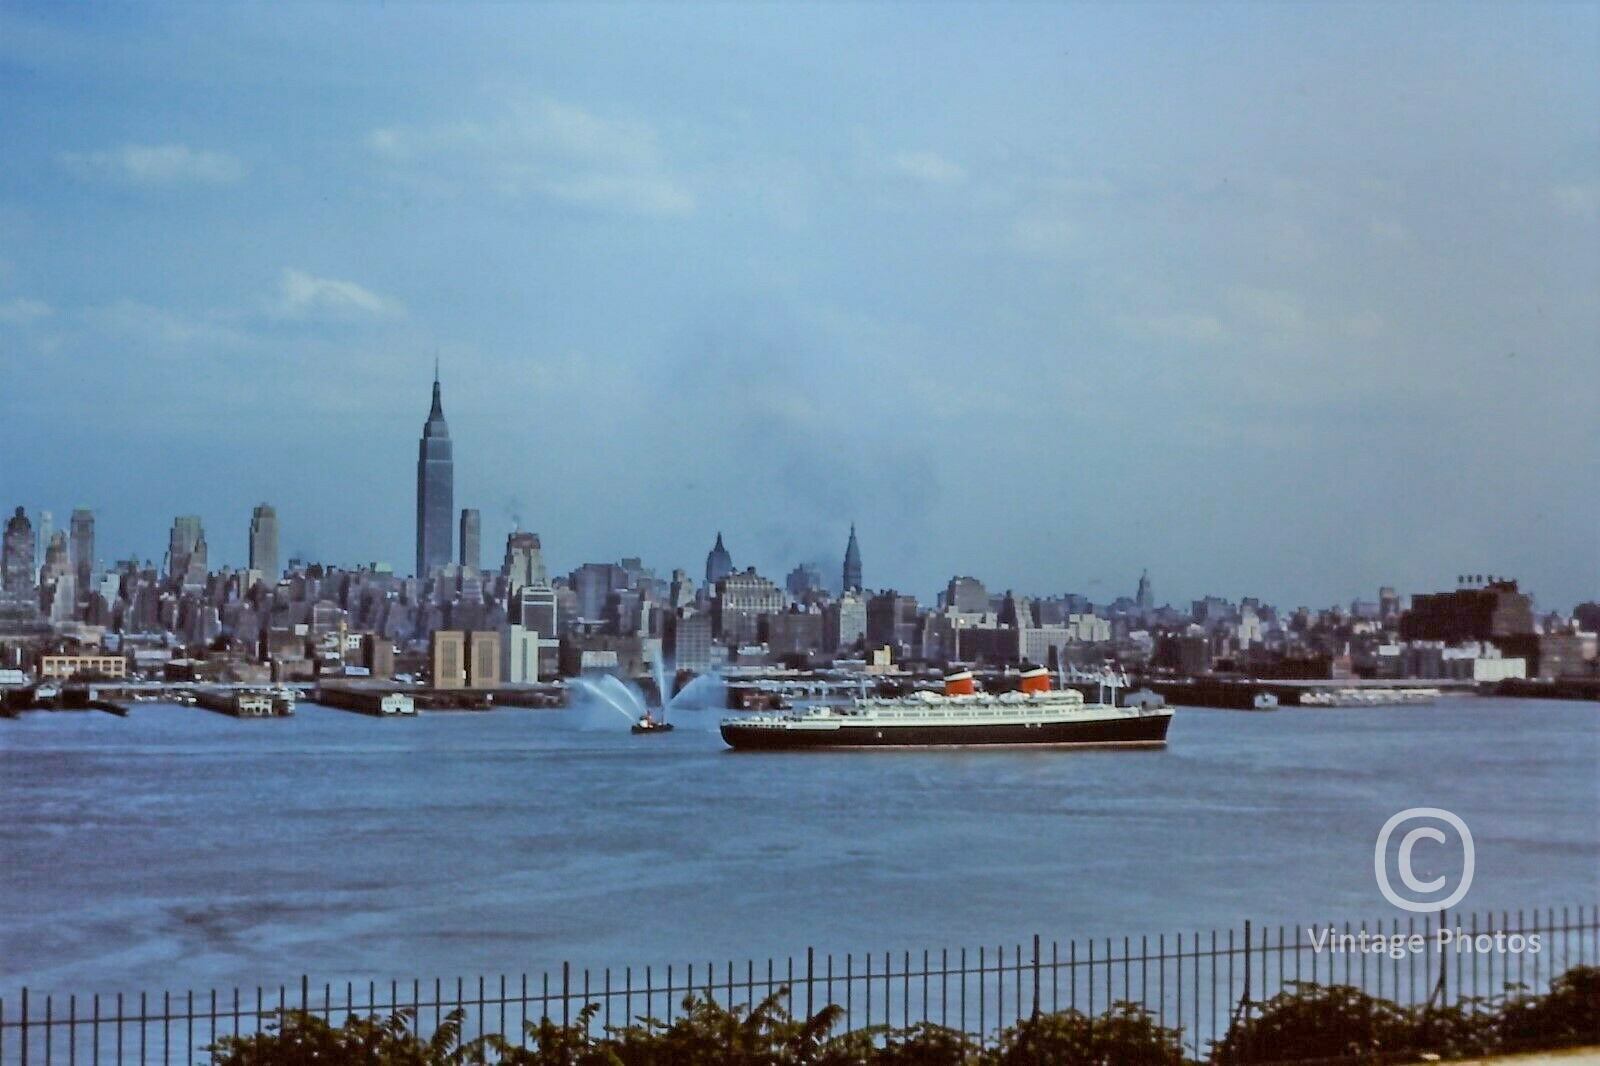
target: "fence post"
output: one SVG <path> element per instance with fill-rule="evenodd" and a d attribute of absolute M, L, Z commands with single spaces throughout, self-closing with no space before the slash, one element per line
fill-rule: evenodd
<path fill-rule="evenodd" d="M 1238 998 L 1238 1005 L 1234 1009 L 1234 1017 L 1227 1027 L 1227 1033 L 1222 1035 L 1222 1039 L 1229 1040 L 1229 1061 L 1237 1061 L 1240 1054 L 1240 1044 L 1251 1038 L 1246 1035 L 1245 1024 L 1250 1018 L 1250 919 L 1245 919 L 1245 987 Z M 1229 957 L 1229 967 L 1232 968 L 1232 957 Z"/>
<path fill-rule="evenodd" d="M 20 1066 L 27 1066 L 29 1043 L 29 989 L 25 986 L 21 989 L 20 1002 Z"/>
<path fill-rule="evenodd" d="M 1428 1002 L 1428 1010 L 1433 1010 L 1436 999 L 1438 1008 L 1444 1008 L 1448 985 L 1447 979 L 1448 969 L 1448 961 L 1443 952 L 1443 935 L 1448 923 L 1448 912 L 1442 909 L 1439 913 L 1439 921 L 1438 930 L 1435 936 L 1435 940 L 1439 947 L 1439 970 L 1438 979 L 1435 987 L 1430 994 Z"/>
<path fill-rule="evenodd" d="M 309 1014 L 309 976 L 303 974 L 301 981 L 301 1005 L 300 1009 L 303 1014 Z"/>
<path fill-rule="evenodd" d="M 808 1022 L 813 1017 L 815 1012 L 813 1002 L 814 958 L 814 947 L 808 945 L 806 955 L 806 1018 Z"/>
<path fill-rule="evenodd" d="M 1039 934 L 1035 933 L 1033 937 L 1033 962 L 1032 966 L 1033 986 L 1033 994 L 1032 1017 L 1036 1019 L 1041 1015 L 1041 939 Z"/>

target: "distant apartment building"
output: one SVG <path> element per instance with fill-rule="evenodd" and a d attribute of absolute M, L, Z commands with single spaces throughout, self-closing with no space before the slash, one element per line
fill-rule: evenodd
<path fill-rule="evenodd" d="M 96 678 L 119 679 L 127 676 L 127 659 L 120 655 L 47 655 L 40 658 L 39 675 L 41 680 L 69 680 L 75 678 Z"/>
<path fill-rule="evenodd" d="M 960 646 L 960 636 L 976 628 L 995 625 L 994 616 L 983 612 L 963 612 L 946 605 L 942 610 L 929 612 L 923 617 L 922 632 L 922 646 L 924 656 L 930 659 L 956 660 L 969 661 L 974 645 Z"/>
<path fill-rule="evenodd" d="M 466 633 L 462 631 L 438 629 L 433 631 L 430 636 L 429 662 L 432 687 L 439 689 L 457 689 L 466 688 L 468 682 Z"/>
<path fill-rule="evenodd" d="M 1210 672 L 1212 663 L 1211 643 L 1203 632 L 1192 631 L 1187 633 L 1163 635 L 1156 643 L 1152 664 L 1159 669 L 1169 670 L 1187 676 L 1201 676 Z"/>
<path fill-rule="evenodd" d="M 787 611 L 765 616 L 764 635 L 769 654 L 774 657 L 807 657 L 823 648 L 824 616 L 820 610 L 802 610 L 797 607 Z"/>
<path fill-rule="evenodd" d="M 1412 596 L 1411 608 L 1400 617 L 1400 637 L 1405 640 L 1441 641 L 1448 644 L 1530 635 L 1535 631 L 1531 599 L 1518 591 L 1517 582 L 1510 580 L 1463 576 L 1461 587 L 1453 591 Z"/>
<path fill-rule="evenodd" d="M 803 602 L 812 594 L 822 592 L 825 588 L 821 571 L 816 565 L 809 563 L 800 563 L 786 576 L 785 587 L 791 599 L 798 602 Z"/>
<path fill-rule="evenodd" d="M 949 581 L 943 599 L 945 607 L 965 615 L 981 615 L 989 611 L 989 595 L 984 585 L 978 579 L 968 576 L 956 576 Z"/>
<path fill-rule="evenodd" d="M 663 654 L 669 664 L 676 670 L 689 670 L 698 673 L 708 672 L 712 666 L 713 627 L 710 614 L 681 610 L 667 614 L 663 634 Z"/>
<path fill-rule="evenodd" d="M 501 681 L 501 637 L 497 631 L 478 630 L 468 632 L 466 641 L 467 657 L 467 687 L 474 689 L 496 689 Z"/>
<path fill-rule="evenodd" d="M 1597 646 L 1600 642 L 1595 633 L 1568 631 L 1542 634 L 1538 639 L 1538 676 L 1542 681 L 1594 676 L 1597 658 Z"/>
<path fill-rule="evenodd" d="M 716 636 L 726 644 L 752 644 L 760 641 L 761 616 L 776 614 L 784 609 L 784 593 L 776 584 L 758 574 L 752 566 L 741 572 L 727 575 L 716 583 L 717 593 L 713 609 L 713 622 Z"/>
<path fill-rule="evenodd" d="M 848 591 L 837 600 L 826 605 L 823 614 L 823 650 L 833 652 L 848 649 L 853 649 L 865 639 L 867 622 L 866 603 L 857 593 Z"/>
<path fill-rule="evenodd" d="M 630 574 L 623 565 L 607 563 L 586 563 L 571 572 L 568 577 L 569 586 L 577 596 L 578 617 L 584 621 L 597 622 L 603 619 L 606 606 L 613 592 L 628 589 L 630 585 Z"/>
<path fill-rule="evenodd" d="M 541 579 L 517 590 L 513 607 L 509 614 L 509 623 L 535 635 L 540 659 L 536 672 L 538 677 L 552 677 L 559 669 L 560 631 L 559 598 L 556 591 Z"/>
<path fill-rule="evenodd" d="M 367 633 L 361 635 L 361 648 L 360 657 L 362 666 L 367 670 L 370 677 L 382 679 L 393 678 L 395 671 L 395 655 L 393 641 L 379 634 Z"/>
<path fill-rule="evenodd" d="M 541 680 L 540 657 L 540 634 L 519 624 L 512 624 L 506 629 L 504 643 L 504 677 L 509 684 L 532 684 Z"/>
<path fill-rule="evenodd" d="M 891 647 L 897 659 L 913 658 L 918 652 L 919 628 L 919 605 L 915 596 L 901 595 L 892 589 L 874 595 L 866 602 L 866 639 L 870 647 Z"/>

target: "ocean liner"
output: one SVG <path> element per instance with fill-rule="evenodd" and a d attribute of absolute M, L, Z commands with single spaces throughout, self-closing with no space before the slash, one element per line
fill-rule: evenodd
<path fill-rule="evenodd" d="M 1164 746 L 1173 711 L 1168 707 L 1116 707 L 1113 685 L 1111 702 L 1088 703 L 1076 689 L 1052 689 L 1049 671 L 1037 667 L 1022 673 L 1020 691 L 995 694 L 978 691 L 970 671 L 955 672 L 945 678 L 944 692 L 918 692 L 899 698 L 860 698 L 845 706 L 818 706 L 800 710 L 724 718 L 720 727 L 723 740 L 734 749 L 775 750 L 932 746 Z"/>

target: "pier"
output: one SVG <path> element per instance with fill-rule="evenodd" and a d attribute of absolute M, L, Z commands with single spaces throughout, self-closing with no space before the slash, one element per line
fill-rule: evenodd
<path fill-rule="evenodd" d="M 193 690 L 194 701 L 201 707 L 237 718 L 291 717 L 294 713 L 292 697 L 285 697 L 269 690 L 198 687 Z"/>
<path fill-rule="evenodd" d="M 1218 678 L 1166 679 L 1145 677 L 1136 679 L 1135 686 L 1142 686 L 1158 693 L 1170 704 L 1190 706 L 1250 710 L 1257 695 L 1265 692 L 1276 697 L 1280 707 L 1314 706 L 1304 697 L 1343 690 L 1431 690 L 1437 693 L 1475 694 L 1480 687 L 1473 681 L 1442 679 L 1389 680 L 1385 679 L 1266 679 Z"/>
<path fill-rule="evenodd" d="M 329 681 L 319 685 L 312 693 L 311 700 L 319 705 L 377 717 L 414 716 L 417 710 L 415 700 L 410 694 L 401 692 L 389 685 L 348 681 L 342 682 Z"/>

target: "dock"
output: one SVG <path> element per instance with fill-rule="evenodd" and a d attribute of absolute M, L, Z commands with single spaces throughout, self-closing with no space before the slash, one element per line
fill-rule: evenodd
<path fill-rule="evenodd" d="M 1172 705 L 1251 710 L 1257 694 L 1266 693 L 1276 697 L 1280 706 L 1284 708 L 1335 704 L 1319 702 L 1319 694 L 1362 689 L 1431 692 L 1436 696 L 1442 693 L 1473 694 L 1479 690 L 1473 682 L 1447 679 L 1397 680 L 1360 679 L 1264 679 L 1220 678 L 1168 679 L 1145 677 L 1137 682 L 1156 692 Z"/>
<path fill-rule="evenodd" d="M 238 718 L 290 717 L 294 713 L 292 700 L 276 694 L 269 690 L 257 690 L 202 687 L 194 687 L 193 693 L 196 703 L 206 709 Z"/>
<path fill-rule="evenodd" d="M 312 692 L 311 700 L 319 705 L 382 718 L 414 716 L 417 711 L 416 702 L 412 695 L 401 692 L 388 685 L 347 681 L 341 682 L 329 681 L 321 684 Z"/>

